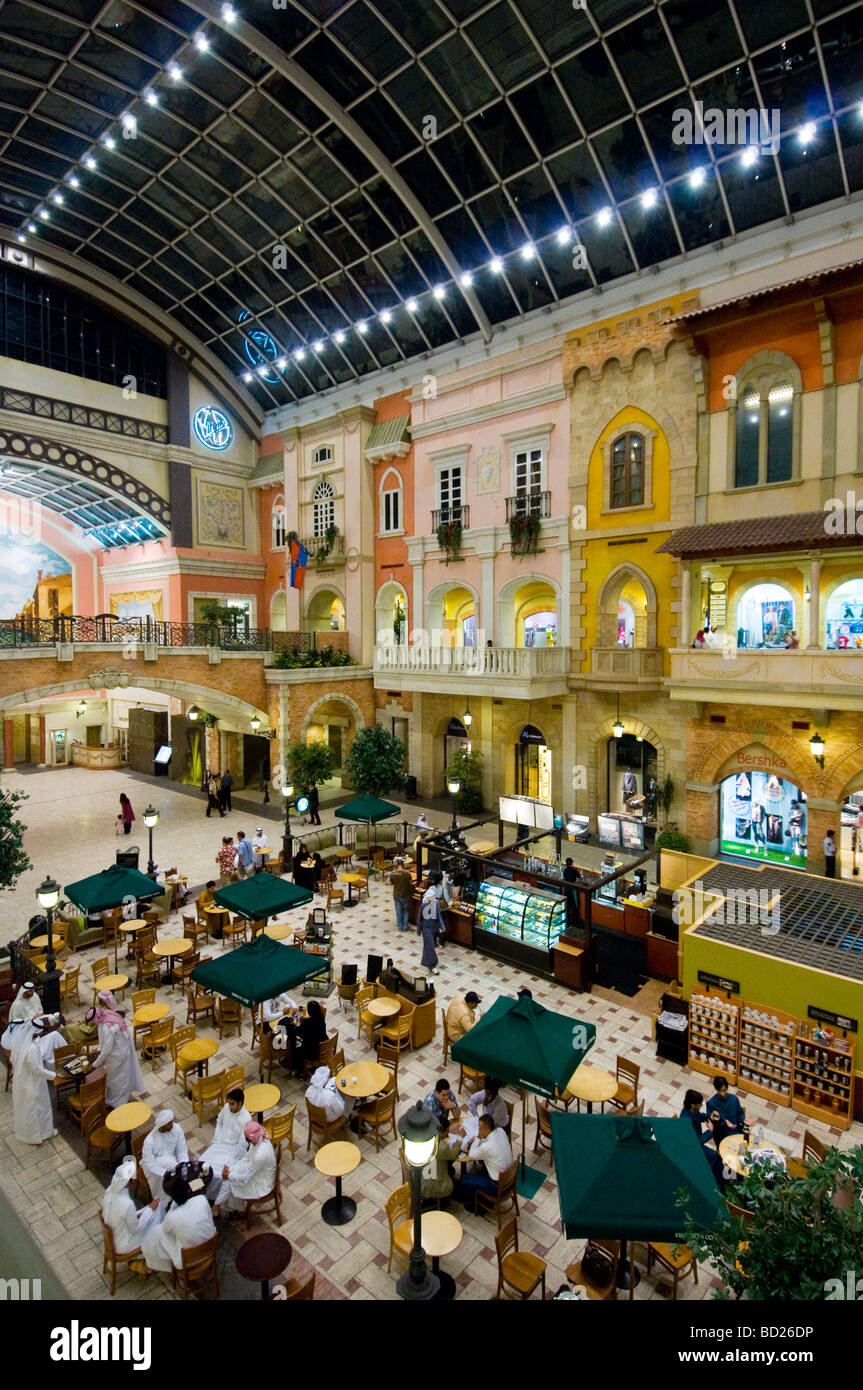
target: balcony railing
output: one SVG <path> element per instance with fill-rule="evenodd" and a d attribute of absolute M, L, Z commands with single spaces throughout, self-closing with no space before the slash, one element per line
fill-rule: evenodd
<path fill-rule="evenodd" d="M 343 563 L 344 559 L 344 538 L 340 533 L 329 547 L 325 537 L 313 537 L 302 540 L 301 544 L 307 551 L 309 555 L 309 564 L 313 566 L 328 566 Z"/>
<path fill-rule="evenodd" d="M 0 387 L 0 409 L 22 412 L 42 418 L 108 432 L 148 442 L 168 443 L 168 426 L 117 413 L 7 387 Z"/>
<path fill-rule="evenodd" d="M 551 513 L 551 495 L 550 491 L 533 490 L 506 498 L 506 519 L 508 523 L 515 516 L 521 517 L 534 516 L 541 519 L 549 517 Z"/>
<path fill-rule="evenodd" d="M 458 504 L 432 510 L 432 532 L 436 534 L 440 526 L 457 526 L 464 530 L 469 527 L 469 504 Z"/>
<path fill-rule="evenodd" d="M 641 648 L 612 647 L 595 647 L 591 649 L 591 671 L 582 673 L 586 679 L 616 683 L 652 683 L 661 680 L 663 673 L 664 649 L 659 647 Z"/>
<path fill-rule="evenodd" d="M 0 649 L 23 649 L 55 646 L 59 644 L 116 644 L 122 646 L 149 644 L 162 648 L 217 647 L 224 651 L 315 651 L 315 633 L 274 632 L 268 629 L 253 629 L 241 624 L 223 626 L 206 623 L 181 623 L 156 621 L 150 618 L 120 619 L 113 615 L 102 614 L 94 617 L 64 616 L 49 619 L 19 618 L 0 620 Z"/>
<path fill-rule="evenodd" d="M 511 677 L 560 676 L 569 673 L 569 648 L 431 647 L 418 643 L 411 645 L 381 645 L 376 648 L 375 667 L 381 671 L 449 675 L 474 674 L 501 678 Z"/>
<path fill-rule="evenodd" d="M 863 650 L 795 649 L 739 649 L 729 646 L 728 650 L 677 649 L 671 652 L 670 691 L 678 698 L 706 698 L 711 691 L 723 700 L 752 699 L 753 692 L 764 696 L 764 702 L 785 705 L 799 703 L 815 708 L 859 708 L 863 699 Z"/>

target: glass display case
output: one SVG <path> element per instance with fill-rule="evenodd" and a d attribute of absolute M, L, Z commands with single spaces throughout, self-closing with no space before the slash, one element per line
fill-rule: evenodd
<path fill-rule="evenodd" d="M 537 959 L 537 953 L 548 960 L 550 952 L 560 934 L 566 930 L 566 907 L 564 897 L 551 891 L 536 889 L 492 877 L 481 884 L 477 895 L 475 925 L 475 944 L 489 954 L 518 963 L 536 964 L 536 968 L 546 969 Z"/>

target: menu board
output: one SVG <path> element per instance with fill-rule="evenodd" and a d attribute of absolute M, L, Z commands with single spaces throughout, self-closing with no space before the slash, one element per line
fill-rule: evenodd
<path fill-rule="evenodd" d="M 644 838 L 644 826 L 639 822 L 622 820 L 620 824 L 622 836 L 622 847 L 629 851 L 643 851 L 645 843 Z"/>
<path fill-rule="evenodd" d="M 610 816 L 598 815 L 597 820 L 598 840 L 601 845 L 617 848 L 621 846 L 620 821 Z"/>

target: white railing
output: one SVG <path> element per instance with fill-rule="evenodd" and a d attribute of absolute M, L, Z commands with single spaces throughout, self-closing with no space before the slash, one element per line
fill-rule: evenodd
<path fill-rule="evenodd" d="M 432 647 L 416 643 L 411 645 L 378 645 L 375 652 L 375 667 L 382 671 L 444 675 L 475 674 L 499 677 L 514 677 L 559 676 L 567 674 L 569 667 L 569 649 L 562 647 L 551 648 L 465 647 Z"/>
<path fill-rule="evenodd" d="M 857 697 L 863 696 L 863 651 L 851 650 L 799 649 L 794 650 L 744 649 L 730 648 L 725 652 L 700 649 L 678 649 L 671 652 L 671 684 L 690 687 L 713 686 L 755 685 L 765 690 L 794 689 L 813 695 L 831 693 Z"/>

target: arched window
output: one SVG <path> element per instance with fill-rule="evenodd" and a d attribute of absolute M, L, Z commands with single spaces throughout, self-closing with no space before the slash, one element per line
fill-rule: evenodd
<path fill-rule="evenodd" d="M 644 473 L 645 465 L 645 442 L 642 434 L 628 431 L 616 439 L 612 447 L 610 506 L 616 508 L 642 505 L 645 500 Z"/>
<path fill-rule="evenodd" d="M 322 480 L 316 485 L 313 496 L 313 537 L 322 539 L 326 534 L 327 529 L 335 524 L 334 490 L 331 484 L 326 480 Z"/>
<path fill-rule="evenodd" d="M 380 532 L 385 533 L 404 532 L 403 513 L 402 480 L 396 471 L 391 469 L 383 477 L 380 487 Z"/>
<path fill-rule="evenodd" d="M 271 517 L 272 527 L 272 550 L 281 550 L 285 548 L 287 531 L 287 520 L 284 495 L 278 494 L 273 504 Z"/>
<path fill-rule="evenodd" d="M 764 352 L 744 367 L 737 381 L 737 388 L 729 403 L 730 486 L 735 488 L 752 487 L 791 481 L 799 472 L 800 403 L 802 387 L 802 376 L 792 360 L 776 352 Z"/>
<path fill-rule="evenodd" d="M 330 445 L 316 447 L 313 453 L 313 466 L 319 467 L 331 463 L 333 458 L 333 451 Z"/>
<path fill-rule="evenodd" d="M 788 589 L 775 583 L 758 583 L 748 588 L 740 595 L 737 605 L 737 647 L 746 649 L 765 648 L 785 649 L 787 639 L 799 642 L 796 625 L 794 597 Z"/>
<path fill-rule="evenodd" d="M 847 580 L 834 589 L 825 604 L 825 647 L 829 649 L 860 649 L 863 645 L 863 578 L 859 577 Z"/>

